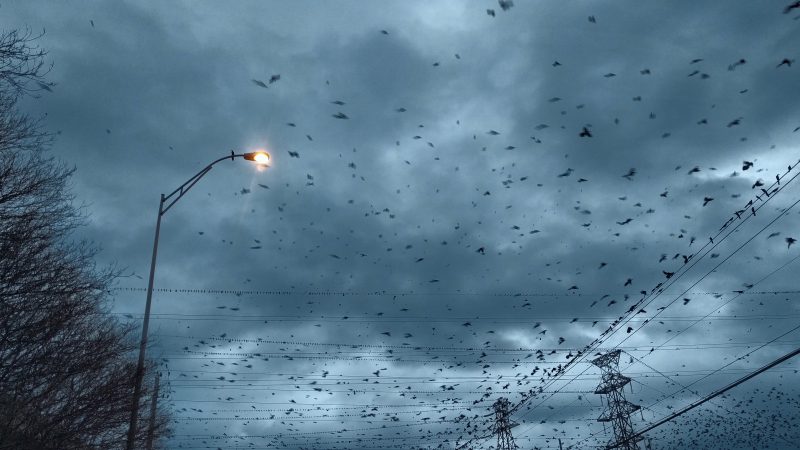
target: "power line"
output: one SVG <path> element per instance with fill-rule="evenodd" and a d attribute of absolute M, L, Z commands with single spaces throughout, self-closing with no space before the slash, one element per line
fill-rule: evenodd
<path fill-rule="evenodd" d="M 388 291 L 370 292 L 332 291 L 283 291 L 227 289 L 213 288 L 203 289 L 181 288 L 153 288 L 154 292 L 183 294 L 234 295 L 238 296 L 249 295 L 281 296 L 338 297 L 356 296 L 387 297 L 463 296 L 508 297 L 573 297 L 622 296 L 628 292 L 571 292 L 567 293 L 527 292 L 501 293 L 493 292 L 461 292 L 457 291 L 445 292 L 427 292 L 423 293 L 409 292 L 392 292 Z M 793 294 L 800 293 L 800 290 L 776 290 L 774 291 L 759 291 L 751 293 L 758 295 L 783 294 L 788 293 Z M 113 287 L 110 291 L 129 292 L 146 292 L 146 287 Z M 689 293 L 692 295 L 723 295 L 731 292 L 719 291 L 700 291 Z"/>
<path fill-rule="evenodd" d="M 612 449 L 641 437 L 646 433 L 697 407 L 710 400 L 718 396 L 750 379 L 800 354 L 800 348 L 798 348 L 767 364 L 747 375 L 737 380 L 699 400 L 692 403 L 681 409 L 635 433 L 623 442 L 618 442 Z"/>
<path fill-rule="evenodd" d="M 602 333 L 600 337 L 594 340 L 581 351 L 560 370 L 552 379 L 548 381 L 545 387 L 549 387 L 559 379 L 576 363 L 581 360 L 596 347 L 620 329 L 616 326 L 624 321 L 623 316 L 629 319 L 636 314 L 636 311 L 639 307 L 647 298 L 653 296 L 648 304 L 656 298 L 667 288 L 687 273 L 688 269 L 681 271 L 692 260 L 692 264 L 688 267 L 690 268 L 697 264 L 701 258 L 710 252 L 710 248 L 703 256 L 696 258 L 687 258 L 684 263 L 673 275 L 670 281 L 667 282 L 667 286 L 662 287 L 662 283 L 660 283 L 628 310 L 628 312 L 621 317 L 619 321 L 615 321 L 607 330 Z M 720 229 L 715 236 L 709 239 L 697 253 L 701 253 L 711 242 L 716 247 L 723 240 L 729 236 L 747 220 L 751 217 L 755 216 L 756 209 L 753 205 L 754 201 L 750 200 L 743 210 L 737 211 L 735 214 L 736 218 L 731 217 Z M 793 176 L 781 186 L 777 192 L 768 197 L 766 201 L 762 200 L 762 204 L 758 208 L 762 208 L 769 200 L 774 198 L 777 193 L 783 191 L 800 173 Z M 713 239 L 718 237 L 735 219 L 740 219 L 738 224 L 727 234 L 721 239 L 717 239 L 716 244 Z M 516 410 L 530 398 L 536 395 L 534 390 L 530 390 L 532 395 L 525 397 L 516 404 L 514 410 Z M 746 215 L 743 221 L 740 214 L 745 211 L 747 207 L 752 207 L 752 215 Z M 768 189 L 772 189 L 776 184 L 780 184 L 781 177 L 777 177 L 778 181 L 774 182 Z M 793 169 L 790 165 L 784 176 L 784 177 Z M 586 368 L 582 373 L 588 370 Z M 470 440 L 468 443 L 474 441 Z"/>
<path fill-rule="evenodd" d="M 675 297 L 671 302 L 667 304 L 665 308 L 667 308 L 676 302 L 687 292 L 702 281 L 709 275 L 714 272 L 760 234 L 768 228 L 800 202 L 800 198 L 785 209 L 773 219 L 733 251 L 709 271 L 701 277 L 681 294 Z M 626 336 L 620 343 L 621 345 L 647 324 L 645 322 L 635 330 Z M 654 319 L 666 309 L 659 310 L 651 317 Z M 762 205 L 762 206 L 772 198 L 775 198 L 770 196 Z M 799 175 L 800 175 L 800 172 L 791 178 L 793 179 Z M 648 302 L 648 306 L 655 298 L 655 297 Z M 785 188 L 785 184 L 781 190 Z"/>

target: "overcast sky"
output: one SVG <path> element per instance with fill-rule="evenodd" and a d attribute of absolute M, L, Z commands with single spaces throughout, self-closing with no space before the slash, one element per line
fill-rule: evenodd
<path fill-rule="evenodd" d="M 127 267 L 109 308 L 123 320 L 141 321 L 159 196 L 173 190 L 208 163 L 229 153 L 267 149 L 274 158 L 266 170 L 243 160 L 221 162 L 162 218 L 149 353 L 163 364 L 174 422 L 168 448 L 453 448 L 456 441 L 491 435 L 491 405 L 502 396 L 515 405 L 513 434 L 522 448 L 603 445 L 612 438 L 610 426 L 597 422 L 606 401 L 593 392 L 601 377 L 592 355 L 621 345 L 620 371 L 633 379 L 625 395 L 643 409 L 631 417 L 637 430 L 795 348 L 800 340 L 796 264 L 800 190 L 792 181 L 800 155 L 800 8 L 783 13 L 788 1 L 519 1 L 505 11 L 497 1 L 473 1 L 1 2 L 0 29 L 46 30 L 39 44 L 50 53 L 52 90 L 24 103 L 57 137 L 51 154 L 77 168 L 73 190 L 91 218 L 80 234 L 102 246 L 99 263 Z M 789 361 L 649 434 L 653 448 L 798 448 L 798 361 Z M 493 437 L 472 441 L 475 449 L 497 445 Z M 623 314 L 627 320 L 600 336 Z M 594 343 L 590 354 L 574 355 Z"/>

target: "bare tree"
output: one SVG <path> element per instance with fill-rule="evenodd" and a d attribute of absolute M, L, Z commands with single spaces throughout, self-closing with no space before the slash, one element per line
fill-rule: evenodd
<path fill-rule="evenodd" d="M 136 346 L 131 327 L 123 325 L 107 313 L 106 307 L 111 285 L 120 272 L 113 268 L 98 268 L 94 261 L 96 250 L 90 243 L 73 241 L 72 233 L 83 224 L 84 215 L 70 192 L 69 179 L 75 171 L 47 156 L 52 137 L 43 132 L 39 121 L 19 112 L 16 106 L 20 96 L 52 87 L 43 78 L 50 68 L 43 63 L 46 53 L 35 45 L 36 35 L 13 31 L 0 33 L 0 448 L 73 449 L 115 449 L 124 446 L 135 365 L 131 357 Z M 152 431 L 157 438 L 165 435 L 167 420 L 162 410 Z M 148 423 L 149 403 L 145 399 L 138 410 L 143 423 Z M 150 429 L 142 427 L 139 438 L 142 446 Z M 148 377 L 152 377 L 154 366 L 151 362 L 148 366 Z"/>

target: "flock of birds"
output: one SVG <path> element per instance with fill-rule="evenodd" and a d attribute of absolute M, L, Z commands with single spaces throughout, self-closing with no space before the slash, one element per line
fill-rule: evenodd
<path fill-rule="evenodd" d="M 675 390 L 711 373 L 732 377 L 738 368 L 717 372 L 684 364 L 658 371 L 652 357 L 699 351 L 704 355 L 730 349 L 707 359 L 718 366 L 747 349 L 775 324 L 798 320 L 790 297 L 777 290 L 758 295 L 755 281 L 711 292 L 690 290 L 668 304 L 643 302 L 683 276 L 699 260 L 726 261 L 732 249 L 715 246 L 726 237 L 700 237 L 713 227 L 699 220 L 731 212 L 721 231 L 774 213 L 764 205 L 781 194 L 797 172 L 796 161 L 774 177 L 753 157 L 723 176 L 717 168 L 683 164 L 668 168 L 675 183 L 649 198 L 649 171 L 625 165 L 611 175 L 626 193 L 613 197 L 629 213 L 610 218 L 602 204 L 593 211 L 590 200 L 562 203 L 574 193 L 591 193 L 602 172 L 584 172 L 578 164 L 546 173 L 524 162 L 498 163 L 471 192 L 464 192 L 453 215 L 422 219 L 363 200 L 391 182 L 368 169 L 368 157 L 354 149 L 338 155 L 357 187 L 353 197 L 338 205 L 314 195 L 322 177 L 309 168 L 299 184 L 261 181 L 255 185 L 276 204 L 276 215 L 259 235 L 208 243 L 214 234 L 198 230 L 197 246 L 217 245 L 252 252 L 249 259 L 271 261 L 270 274 L 286 273 L 287 291 L 259 291 L 256 271 L 243 276 L 241 289 L 223 292 L 207 286 L 189 291 L 161 290 L 159 296 L 187 296 L 169 304 L 193 304 L 194 311 L 154 314 L 159 324 L 156 336 L 171 392 L 169 402 L 174 413 L 172 448 L 394 448 L 449 449 L 466 442 L 475 448 L 492 448 L 493 401 L 506 396 L 516 405 L 514 435 L 523 448 L 582 448 L 580 444 L 601 445 L 609 439 L 595 419 L 604 405 L 594 391 L 599 375 L 584 358 L 622 344 L 627 362 L 619 368 L 638 382 L 630 398 L 642 404 L 644 424 L 699 396 L 701 389 L 675 396 Z M 654 448 L 714 448 L 782 446 L 800 439 L 795 431 L 800 411 L 795 382 L 796 368 L 778 370 L 768 387 L 748 388 L 676 420 L 680 435 L 668 427 L 648 435 Z M 558 118 L 536 124 L 527 146 L 540 149 L 569 138 L 588 144 L 608 133 L 606 126 L 569 122 L 563 110 Z M 718 305 L 740 296 L 748 298 L 734 312 L 765 328 L 704 340 L 688 330 L 696 324 L 706 332 L 730 317 L 697 305 Z M 760 247 L 742 267 L 765 263 L 762 251 L 782 257 L 793 256 L 796 233 L 770 228 L 767 235 L 755 234 Z M 522 150 L 521 144 L 497 143 L 509 133 L 492 129 L 464 131 L 456 119 L 457 132 L 484 152 Z M 602 256 L 592 250 L 602 246 L 567 243 L 550 247 L 542 241 L 588 232 L 623 246 L 625 253 Z M 423 136 L 430 127 L 419 123 L 414 133 L 395 141 L 394 146 L 422 145 L 436 162 L 446 160 L 445 145 Z M 315 130 L 300 132 L 309 150 L 289 150 L 282 165 L 300 167 L 314 157 Z M 329 99 L 331 127 L 359 119 L 344 99 Z M 736 130 L 747 122 L 747 117 L 722 118 L 709 116 L 693 120 L 694 126 Z M 509 278 L 508 271 L 554 293 L 500 292 Z M 718 76 L 701 58 L 688 60 L 686 78 L 706 80 Z M 645 265 L 644 251 L 658 269 L 622 274 L 624 257 Z M 250 81 L 258 89 L 276 90 L 284 81 L 278 73 Z M 523 201 L 541 191 L 558 197 L 549 204 L 532 208 Z M 656 210 L 686 211 L 666 232 L 657 222 L 671 223 Z M 512 0 L 498 0 L 498 9 L 485 10 L 490 19 L 515 7 Z M 719 72 L 742 71 L 753 63 L 738 57 Z M 768 65 L 771 71 L 795 70 L 789 56 Z M 502 204 L 510 189 L 520 190 L 519 206 Z M 393 193 L 399 197 L 415 191 L 404 181 Z M 248 187 L 236 193 L 243 202 L 257 195 Z M 392 114 L 412 115 L 410 105 L 392 107 Z M 656 69 L 641 68 L 636 76 L 651 77 Z M 563 99 L 553 95 L 544 107 L 560 105 Z M 537 255 L 540 245 L 561 254 Z M 567 64 L 554 60 L 552 70 L 567 70 Z M 785 15 L 800 7 L 797 2 L 785 6 Z M 734 211 L 722 211 L 733 201 L 741 203 Z M 337 216 L 343 230 L 326 223 Z M 393 38 L 389 30 L 378 31 L 384 40 Z M 667 405 L 646 407 L 655 398 Z M 603 26 L 593 14 L 589 26 Z M 285 123 L 291 129 L 303 128 L 295 121 Z M 570 261 L 569 254 L 580 254 L 581 262 Z M 610 118 L 609 127 L 628 117 Z M 299 275 L 287 272 L 306 265 Z M 464 170 L 455 162 L 451 174 Z M 309 208 L 320 208 L 309 220 Z M 735 88 L 740 96 L 750 89 Z"/>

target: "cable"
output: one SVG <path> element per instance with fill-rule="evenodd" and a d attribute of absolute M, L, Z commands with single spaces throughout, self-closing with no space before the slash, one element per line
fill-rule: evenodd
<path fill-rule="evenodd" d="M 662 283 L 659 284 L 635 304 L 631 308 L 623 317 L 630 317 L 634 315 L 636 311 L 647 298 L 652 296 L 652 299 L 646 304 L 649 304 L 664 290 L 674 283 L 685 274 L 711 250 L 710 250 L 698 258 L 688 258 L 681 267 L 675 272 L 671 278 L 671 282 L 668 281 L 667 286 L 661 289 Z M 624 321 L 624 319 L 614 323 L 609 329 L 602 333 L 600 337 L 596 339 L 585 348 L 585 351 L 579 352 L 577 356 L 570 361 L 564 366 L 562 371 L 546 384 L 545 388 L 549 387 L 572 367 L 578 360 L 582 360 L 586 355 L 593 351 L 592 348 L 603 342 L 621 328 L 615 327 Z M 752 215 L 748 215 L 742 220 L 739 214 L 745 210 L 735 212 L 738 219 L 740 219 L 737 225 L 726 235 L 722 239 L 718 239 L 714 246 L 715 248 L 722 241 L 729 236 L 745 222 L 746 220 L 755 215 L 756 207 L 752 207 Z M 714 242 L 714 238 L 719 238 L 719 236 L 735 219 L 731 218 L 723 225 L 714 237 L 709 240 L 697 253 L 701 253 L 709 244 Z M 768 196 L 767 200 L 762 200 L 762 204 L 758 208 L 762 208 L 769 200 L 775 197 L 775 195 L 785 189 L 787 185 L 791 183 L 800 173 L 793 176 L 780 187 L 778 192 L 773 193 L 772 195 Z M 511 412 L 516 411 L 528 399 L 524 398 L 512 408 Z M 771 190 L 775 185 L 780 183 L 780 180 L 771 185 L 767 190 Z M 750 200 L 744 209 L 753 205 L 753 200 Z M 686 267 L 689 261 L 693 262 L 687 269 L 682 271 L 683 268 Z M 791 165 L 784 175 L 784 177 L 792 170 Z"/>
<path fill-rule="evenodd" d="M 717 390 L 700 400 L 696 401 L 676 412 L 652 424 L 637 432 L 627 440 L 619 442 L 612 448 L 615 448 L 628 442 L 636 439 L 642 436 L 647 432 L 687 412 L 720 395 L 746 381 L 762 373 L 783 362 L 800 354 L 800 347 L 793 351 L 773 361 L 751 373 L 729 384 L 722 388 Z M 792 330 L 793 331 L 800 328 L 800 326 Z"/>

